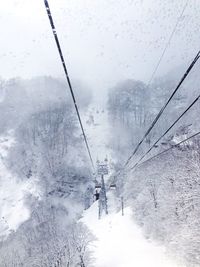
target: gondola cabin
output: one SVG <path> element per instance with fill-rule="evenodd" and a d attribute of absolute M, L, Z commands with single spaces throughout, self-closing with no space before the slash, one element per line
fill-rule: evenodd
<path fill-rule="evenodd" d="M 96 184 L 98 185 L 95 185 L 95 189 L 101 189 L 101 185 L 100 184 Z"/>
<path fill-rule="evenodd" d="M 116 189 L 116 184 L 110 184 L 110 189 Z"/>

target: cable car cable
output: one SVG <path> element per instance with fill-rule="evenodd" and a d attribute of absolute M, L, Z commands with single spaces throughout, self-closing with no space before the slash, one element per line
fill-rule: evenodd
<path fill-rule="evenodd" d="M 136 166 L 134 166 L 130 169 L 136 169 L 134 168 L 139 167 L 144 164 L 161 155 L 171 150 L 172 149 L 173 149 L 184 143 L 189 140 L 199 135 L 200 135 L 200 131 L 196 133 L 185 139 L 169 148 L 155 155 L 144 161 L 140 163 Z"/>
<path fill-rule="evenodd" d="M 189 2 L 189 0 L 187 0 L 185 4 L 186 5 L 184 5 L 179 17 L 178 18 L 174 27 L 170 35 L 165 47 L 164 48 L 162 53 L 154 70 L 147 84 L 147 86 L 148 88 L 151 83 L 160 65 L 170 43 L 176 31 L 176 29 L 183 16 L 184 13 Z"/>
<path fill-rule="evenodd" d="M 83 135 L 86 147 L 91 163 L 93 170 L 95 170 L 94 163 L 92 157 L 87 139 L 83 126 L 78 108 L 72 86 L 71 82 L 67 69 L 65 62 L 65 61 L 60 44 L 56 30 L 51 12 L 49 5 L 48 0 L 44 0 L 44 2 L 46 10 L 50 23 L 55 40 L 59 54 L 62 64 L 65 74 L 70 91 L 73 101 L 77 115 L 82 133 Z"/>
<path fill-rule="evenodd" d="M 148 129 L 141 140 L 137 145 L 135 149 L 134 150 L 131 155 L 126 162 L 124 166 L 125 167 L 127 166 L 132 158 L 136 153 L 141 145 L 154 127 L 157 122 L 164 111 L 176 93 L 177 92 L 184 81 L 189 74 L 192 69 L 198 60 L 200 56 L 200 52 L 199 50 L 197 54 L 191 63 L 182 77 L 180 81 L 167 101 L 163 106 L 157 115 Z"/>
<path fill-rule="evenodd" d="M 178 122 L 192 107 L 200 98 L 200 94 L 187 108 L 173 123 L 154 143 L 149 149 L 137 162 L 133 167 L 136 167 L 143 158 L 147 156 L 145 155 L 148 155 L 153 148 L 155 148 L 155 147 L 160 140 L 175 126 Z"/>

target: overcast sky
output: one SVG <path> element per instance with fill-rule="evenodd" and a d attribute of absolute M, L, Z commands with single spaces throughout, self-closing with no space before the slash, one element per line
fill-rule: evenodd
<path fill-rule="evenodd" d="M 70 75 L 74 79 L 80 79 L 87 83 L 94 91 L 109 88 L 122 79 L 140 79 L 146 82 L 150 77 L 181 11 L 187 0 L 49 0 L 50 5 Z M 0 0 L 0 34 L 1 38 L 0 47 L 0 75 L 3 79 L 19 76 L 25 78 L 41 75 L 51 75 L 55 77 L 64 77 L 58 55 L 44 6 L 43 0 Z M 200 0 L 190 0 L 187 8 L 158 71 L 158 76 L 181 64 L 186 64 L 193 58 L 200 46 L 200 21 L 199 17 L 200 11 Z"/>

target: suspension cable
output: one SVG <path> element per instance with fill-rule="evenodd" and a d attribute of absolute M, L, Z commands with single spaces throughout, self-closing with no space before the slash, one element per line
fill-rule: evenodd
<path fill-rule="evenodd" d="M 144 159 L 150 152 L 164 136 L 175 126 L 178 122 L 192 107 L 200 98 L 200 94 L 187 108 L 173 123 L 154 143 L 149 149 L 137 162 L 132 168 L 136 167 L 142 159 Z"/>
<path fill-rule="evenodd" d="M 186 1 L 185 5 L 184 5 L 179 17 L 178 18 L 174 27 L 170 35 L 165 47 L 164 48 L 162 53 L 154 70 L 147 84 L 147 86 L 148 88 L 151 83 L 158 69 L 165 54 L 176 31 L 176 29 L 183 16 L 184 13 L 189 2 L 189 0 L 186 0 Z"/>
<path fill-rule="evenodd" d="M 138 166 L 134 166 L 130 169 L 136 169 L 134 168 L 139 167 L 144 164 L 161 155 L 171 150 L 172 149 L 173 149 L 184 143 L 189 140 L 199 135 L 200 135 L 200 131 L 192 135 L 178 143 L 174 145 L 173 145 L 169 148 L 157 154 L 142 162 L 137 165 Z"/>
<path fill-rule="evenodd" d="M 200 52 L 199 50 L 197 54 L 191 63 L 182 77 L 180 81 L 171 95 L 167 101 L 163 106 L 157 115 L 148 129 L 141 140 L 138 144 L 135 149 L 132 153 L 131 155 L 126 162 L 124 166 L 125 167 L 127 166 L 132 158 L 136 153 L 141 145 L 154 127 L 157 122 L 164 111 L 176 93 L 186 78 L 189 74 L 192 69 L 198 60 L 200 56 Z"/>
<path fill-rule="evenodd" d="M 80 126 L 84 139 L 84 140 L 86 147 L 91 163 L 93 170 L 95 170 L 94 165 L 88 142 L 86 136 L 83 126 L 79 111 L 76 101 L 76 99 L 73 90 L 70 78 L 69 77 L 65 61 L 60 44 L 55 26 L 51 12 L 49 5 L 48 0 L 44 0 L 44 2 L 46 10 L 50 23 L 55 40 L 59 54 L 62 64 L 65 74 L 70 91 L 75 108 L 79 122 Z"/>

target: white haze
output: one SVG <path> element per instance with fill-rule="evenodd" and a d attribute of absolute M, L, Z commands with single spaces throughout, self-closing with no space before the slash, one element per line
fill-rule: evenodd
<path fill-rule="evenodd" d="M 165 46 L 179 15 L 185 4 L 185 0 L 111 0 L 49 0 L 50 5 L 71 77 L 82 80 L 96 93 L 111 87 L 119 81 L 125 79 L 139 79 L 147 82 Z M 47 16 L 42 0 L 1 0 L 0 16 L 1 32 L 0 52 L 1 68 L 1 76 L 6 79 L 18 76 L 28 78 L 35 76 L 48 75 L 59 78 L 64 77 Z M 183 17 L 178 26 L 174 36 L 157 74 L 162 75 L 176 67 L 187 64 L 194 56 L 199 48 L 200 37 L 197 33 L 200 26 L 199 14 L 200 10 L 199 0 L 190 0 Z"/>

